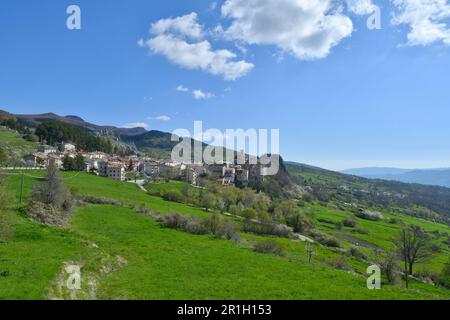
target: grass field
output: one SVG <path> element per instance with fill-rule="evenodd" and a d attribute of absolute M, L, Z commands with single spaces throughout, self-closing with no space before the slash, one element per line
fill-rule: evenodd
<path fill-rule="evenodd" d="M 64 263 L 71 262 L 82 266 L 82 291 L 79 298 L 97 299 L 450 299 L 450 291 L 414 281 L 409 291 L 400 286 L 385 285 L 379 292 L 366 289 L 365 264 L 348 257 L 348 263 L 356 272 L 336 270 L 327 263 L 336 257 L 336 252 L 315 245 L 315 254 L 312 264 L 308 263 L 304 243 L 283 239 L 279 240 L 286 247 L 286 256 L 282 257 L 256 253 L 251 250 L 251 243 L 260 237 L 243 233 L 243 242 L 239 244 L 209 236 L 198 236 L 175 230 L 163 228 L 155 221 L 130 209 L 128 205 L 145 206 L 161 213 L 172 211 L 201 216 L 209 216 L 207 212 L 181 204 L 169 202 L 145 193 L 132 184 L 82 174 L 64 174 L 66 185 L 80 194 L 122 200 L 125 206 L 85 206 L 77 209 L 70 225 L 65 228 L 58 228 L 43 226 L 29 220 L 17 204 L 20 181 L 20 176 L 8 177 L 9 188 L 15 195 L 10 211 L 16 216 L 16 231 L 13 239 L 0 245 L 0 299 L 31 299 L 68 298 L 59 291 Z M 367 230 L 370 234 L 354 236 L 382 247 L 389 245 L 389 237 L 398 230 L 396 225 L 377 225 L 372 222 L 358 221 L 361 227 Z M 312 205 L 308 209 L 313 213 L 314 219 L 323 218 L 340 221 L 349 214 L 318 205 Z M 318 222 L 319 230 L 340 237 L 351 234 L 350 230 L 336 230 L 325 223 Z M 405 216 L 413 223 L 423 224 L 427 229 L 449 231 L 447 227 Z M 443 251 L 429 264 L 438 269 L 448 255 L 448 251 Z M 25 198 L 33 184 L 40 180 L 25 176 Z M 178 187 L 173 184 L 164 187 Z"/>

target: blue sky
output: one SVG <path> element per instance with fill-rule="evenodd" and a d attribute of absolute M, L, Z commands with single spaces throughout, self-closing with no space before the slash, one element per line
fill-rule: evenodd
<path fill-rule="evenodd" d="M 14 113 L 34 113 L 53 112 L 63 115 L 76 114 L 93 123 L 118 125 L 144 123 L 152 129 L 170 131 L 179 128 L 193 129 L 193 120 L 203 120 L 205 128 L 233 129 L 238 128 L 280 128 L 280 147 L 283 158 L 337 170 L 368 166 L 390 166 L 410 168 L 450 167 L 450 94 L 448 77 L 450 70 L 450 32 L 447 26 L 450 10 L 445 1 L 436 7 L 420 7 L 421 1 L 402 0 L 388 1 L 351 0 L 367 6 L 356 10 L 343 0 L 336 0 L 329 8 L 291 9 L 306 0 L 279 0 L 279 10 L 273 10 L 266 0 L 251 0 L 262 12 L 260 18 L 249 15 L 248 1 L 231 0 L 225 11 L 225 1 L 188 0 L 148 1 L 143 0 L 83 1 L 48 0 L 44 1 L 2 0 L 0 4 L 0 107 Z M 73 3 L 81 7 L 82 30 L 67 30 L 66 25 L 66 8 Z M 365 23 L 371 14 L 361 9 L 375 4 L 381 9 L 382 30 L 369 30 Z M 193 57 L 187 57 L 179 45 L 175 57 L 172 45 L 187 44 L 196 45 L 209 42 L 210 48 L 196 47 Z M 307 34 L 318 21 L 331 24 L 314 37 Z M 185 23 L 174 23 L 178 17 L 185 17 Z M 176 90 L 180 85 L 188 91 Z"/>

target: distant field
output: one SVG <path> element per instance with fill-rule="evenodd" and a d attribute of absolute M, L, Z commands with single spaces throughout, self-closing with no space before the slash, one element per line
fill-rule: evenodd
<path fill-rule="evenodd" d="M 358 274 L 338 270 L 330 267 L 328 263 L 336 257 L 336 252 L 314 245 L 315 255 L 311 265 L 307 261 L 304 243 L 285 239 L 278 240 L 286 247 L 287 253 L 285 257 L 254 253 L 250 248 L 252 241 L 262 238 L 249 234 L 243 234 L 244 241 L 239 245 L 209 236 L 196 236 L 183 232 L 162 228 L 156 221 L 128 209 L 128 205 L 144 205 L 153 210 L 163 213 L 171 211 L 208 217 L 208 212 L 181 204 L 169 202 L 146 194 L 134 185 L 84 174 L 77 175 L 70 173 L 64 175 L 67 186 L 82 194 L 122 200 L 126 206 L 88 206 L 77 209 L 70 226 L 62 229 L 38 225 L 11 207 L 17 217 L 16 234 L 12 241 L 0 244 L 0 273 L 7 275 L 0 277 L 0 299 L 25 299 L 58 298 L 58 280 L 65 261 L 83 265 L 82 272 L 95 286 L 86 285 L 82 298 L 117 299 L 450 299 L 450 291 L 413 281 L 412 289 L 406 290 L 400 286 L 384 286 L 381 291 L 370 291 L 366 288 L 364 272 L 368 265 L 349 257 L 348 263 Z M 358 221 L 369 233 L 367 241 L 373 241 L 375 245 L 387 246 L 391 232 L 384 226 L 368 225 L 372 222 Z M 345 217 L 346 213 L 314 205 L 306 209 L 313 211 L 315 219 L 322 218 L 340 220 Z M 339 232 L 350 234 L 348 230 L 336 231 L 326 224 L 318 222 L 319 230 L 340 236 Z M 8 180 L 10 190 L 15 192 L 17 198 L 19 187 L 19 176 L 11 176 Z M 407 217 L 413 222 L 421 223 L 431 230 L 447 227 Z M 448 251 L 443 251 L 440 256 L 429 263 L 438 270 Z M 33 184 L 40 182 L 37 178 L 25 177 L 26 197 Z M 169 184 L 171 188 L 179 184 Z M 37 176 L 43 173 L 33 172 Z"/>
<path fill-rule="evenodd" d="M 10 160 L 20 160 L 24 156 L 35 152 L 39 144 L 27 141 L 22 138 L 17 132 L 7 129 L 0 127 L 0 148 L 5 150 Z"/>

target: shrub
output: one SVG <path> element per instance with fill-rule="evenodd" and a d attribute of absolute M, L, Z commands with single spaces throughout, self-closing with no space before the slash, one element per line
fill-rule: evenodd
<path fill-rule="evenodd" d="M 380 265 L 381 268 L 385 273 L 390 284 L 394 285 L 397 283 L 399 275 L 399 268 L 396 262 L 397 256 L 393 253 L 388 253 L 386 257 L 385 258 L 381 260 Z"/>
<path fill-rule="evenodd" d="M 187 223 L 187 218 L 177 213 L 173 213 L 171 212 L 166 215 L 162 216 L 160 220 L 163 225 L 170 228 L 180 229 L 184 229 L 184 228 Z"/>
<path fill-rule="evenodd" d="M 209 219 L 209 228 L 212 234 L 215 234 L 220 227 L 221 225 L 221 218 L 219 214 L 217 213 L 213 213 L 211 217 Z"/>
<path fill-rule="evenodd" d="M 440 274 L 436 272 L 429 270 L 421 270 L 415 274 L 416 277 L 426 282 L 436 285 L 440 283 Z"/>
<path fill-rule="evenodd" d="M 308 234 L 312 237 L 319 242 L 324 241 L 326 237 L 322 234 L 319 232 L 315 230 L 311 230 Z"/>
<path fill-rule="evenodd" d="M 360 234 L 364 234 L 365 235 L 369 234 L 369 232 L 361 228 L 357 228 L 355 231 Z"/>
<path fill-rule="evenodd" d="M 237 226 L 233 223 L 228 221 L 224 221 L 220 226 L 215 233 L 215 236 L 219 238 L 223 238 L 237 242 L 240 242 L 240 236 L 237 230 Z"/>
<path fill-rule="evenodd" d="M 396 224 L 400 223 L 400 220 L 396 218 L 391 218 L 387 221 L 391 224 Z"/>
<path fill-rule="evenodd" d="M 256 242 L 254 245 L 254 251 L 261 253 L 267 253 L 276 255 L 280 256 L 284 256 L 285 254 L 284 248 L 281 244 L 274 240 L 263 240 Z"/>
<path fill-rule="evenodd" d="M 342 246 L 339 241 L 335 238 L 333 237 L 329 237 L 331 238 L 326 238 L 319 242 L 322 244 L 328 247 L 335 248 L 342 248 Z"/>
<path fill-rule="evenodd" d="M 185 201 L 185 198 L 181 192 L 182 191 L 176 190 L 168 190 L 163 192 L 162 193 L 162 197 L 167 201 L 177 202 L 182 203 Z"/>
<path fill-rule="evenodd" d="M 256 219 L 257 217 L 257 213 L 255 209 L 251 208 L 247 208 L 243 210 L 242 215 L 245 219 L 250 220 Z"/>
<path fill-rule="evenodd" d="M 351 269 L 348 265 L 346 259 L 342 257 L 335 257 L 331 262 L 331 266 L 337 269 L 344 270 L 351 270 Z"/>
<path fill-rule="evenodd" d="M 357 221 L 353 216 L 351 217 L 350 217 L 346 219 L 342 222 L 345 227 L 354 228 L 357 226 Z"/>
<path fill-rule="evenodd" d="M 374 221 L 379 221 L 383 219 L 384 218 L 382 214 L 378 212 L 370 211 L 369 210 L 363 211 L 361 210 L 356 213 L 356 216 L 362 219 Z"/>
<path fill-rule="evenodd" d="M 91 196 L 83 196 L 78 198 L 85 203 L 100 205 L 121 205 L 121 202 L 116 200 L 104 198 L 98 198 Z"/>
<path fill-rule="evenodd" d="M 58 208 L 55 206 L 50 204 L 46 204 L 38 201 L 30 201 L 28 204 L 28 213 L 29 217 L 38 222 L 44 224 L 49 225 L 64 226 L 70 221 L 71 211 L 65 210 L 62 208 Z"/>
<path fill-rule="evenodd" d="M 184 228 L 184 231 L 194 234 L 201 235 L 209 234 L 210 230 L 208 224 L 209 220 L 203 219 L 196 217 L 189 217 L 191 218 L 187 218 L 187 220 L 186 224 Z"/>
<path fill-rule="evenodd" d="M 183 216 L 177 213 L 170 213 L 161 217 L 160 220 L 163 225 L 170 228 L 182 230 L 194 234 L 208 234 L 209 232 L 208 220 L 196 217 L 187 216 Z"/>
<path fill-rule="evenodd" d="M 62 179 L 59 174 L 59 170 L 54 162 L 50 162 L 47 168 L 46 177 L 46 183 L 39 185 L 33 187 L 28 206 L 28 215 L 33 219 L 41 223 L 61 226 L 69 222 L 72 211 L 74 205 L 74 201 L 69 191 L 65 187 Z"/>
<path fill-rule="evenodd" d="M 355 246 L 351 246 L 349 250 L 349 254 L 354 257 L 358 259 L 363 259 L 365 260 L 367 258 L 365 254 L 358 249 L 359 248 Z"/>
<path fill-rule="evenodd" d="M 291 233 L 288 227 L 284 225 L 279 225 L 272 223 L 261 223 L 249 221 L 244 222 L 244 231 L 249 233 L 253 233 L 259 235 L 271 235 L 273 236 L 289 238 L 291 234 Z"/>

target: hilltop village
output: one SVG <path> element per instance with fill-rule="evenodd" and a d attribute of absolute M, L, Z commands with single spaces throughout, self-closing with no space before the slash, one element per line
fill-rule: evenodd
<path fill-rule="evenodd" d="M 243 187 L 262 182 L 261 166 L 248 164 L 242 165 L 237 165 L 225 162 L 208 165 L 204 163 L 184 163 L 176 162 L 171 159 L 159 159 L 137 155 L 125 156 L 113 155 L 98 151 L 92 152 L 86 152 L 78 149 L 74 143 L 62 143 L 57 146 L 40 145 L 34 153 L 24 158 L 26 168 L 45 168 L 52 160 L 60 169 L 70 170 L 75 166 L 77 171 L 83 171 L 100 176 L 122 181 L 135 179 L 158 180 L 176 179 L 186 181 L 192 185 L 198 185 L 202 177 L 207 177 L 225 185 Z"/>

